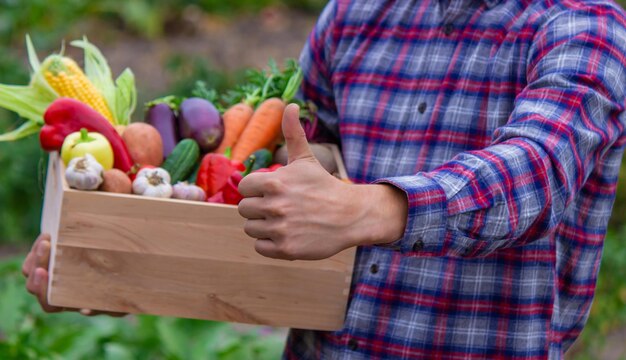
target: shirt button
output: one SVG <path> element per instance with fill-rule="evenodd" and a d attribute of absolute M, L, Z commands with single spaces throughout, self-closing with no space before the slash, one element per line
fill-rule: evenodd
<path fill-rule="evenodd" d="M 452 24 L 446 24 L 443 29 L 444 34 L 447 36 L 451 35 L 454 30 L 454 28 Z"/>
<path fill-rule="evenodd" d="M 378 264 L 375 263 L 370 266 L 370 271 L 373 275 L 374 274 L 378 273 L 379 269 L 379 268 Z"/>
<path fill-rule="evenodd" d="M 423 103 L 420 103 L 418 107 L 418 111 L 423 114 L 426 111 L 427 105 L 425 102 L 421 102 Z"/>
<path fill-rule="evenodd" d="M 418 252 L 422 250 L 424 246 L 424 242 L 422 240 L 417 240 L 413 246 L 413 251 Z"/>
<path fill-rule="evenodd" d="M 353 351 L 357 350 L 358 346 L 358 341 L 355 339 L 351 338 L 348 342 L 348 348 Z"/>

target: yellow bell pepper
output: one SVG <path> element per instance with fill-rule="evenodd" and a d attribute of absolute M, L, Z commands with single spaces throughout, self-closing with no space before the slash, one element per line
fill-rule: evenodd
<path fill-rule="evenodd" d="M 104 170 L 108 170 L 112 168 L 114 163 L 114 156 L 112 147 L 106 137 L 96 132 L 88 132 L 84 128 L 77 132 L 72 133 L 65 138 L 61 150 L 61 156 L 66 166 L 67 166 L 72 159 L 78 157 L 82 157 L 86 154 L 90 154 L 103 166 Z"/>

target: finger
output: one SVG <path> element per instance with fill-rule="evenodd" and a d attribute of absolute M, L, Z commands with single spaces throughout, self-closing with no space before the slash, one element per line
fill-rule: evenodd
<path fill-rule="evenodd" d="M 269 222 L 265 220 L 247 220 L 244 226 L 244 232 L 248 235 L 253 238 L 268 239 L 272 239 L 272 233 L 270 229 Z"/>
<path fill-rule="evenodd" d="M 267 215 L 263 209 L 264 198 L 258 197 L 248 197 L 250 198 L 245 198 L 240 202 L 238 206 L 238 210 L 239 214 L 243 217 L 251 220 L 258 219 L 265 219 Z"/>
<path fill-rule="evenodd" d="M 51 245 L 49 241 L 44 239 L 40 242 L 38 246 L 35 250 L 36 260 L 36 268 L 42 268 L 48 270 L 49 266 L 50 254 Z"/>
<path fill-rule="evenodd" d="M 36 268 L 33 275 L 34 279 L 34 283 L 37 288 L 36 295 L 41 307 L 45 312 L 52 313 L 59 312 L 65 310 L 61 307 L 58 307 L 50 305 L 47 300 L 48 280 L 48 272 L 42 268 Z"/>
<path fill-rule="evenodd" d="M 282 122 L 282 128 L 287 148 L 288 156 L 288 163 L 291 163 L 296 160 L 309 158 L 314 160 L 315 158 L 309 146 L 306 136 L 299 119 L 299 107 L 295 104 L 289 104 L 285 109 Z"/>
<path fill-rule="evenodd" d="M 79 311 L 82 315 L 91 317 L 93 316 L 104 315 L 114 317 L 123 317 L 129 314 L 126 313 L 112 312 L 96 310 L 88 309 L 80 309 L 80 311 Z"/>
<path fill-rule="evenodd" d="M 29 277 L 30 272 L 32 272 L 35 266 L 35 250 L 39 244 L 42 240 L 46 240 L 50 241 L 50 235 L 45 233 L 39 235 L 33 244 L 23 263 L 22 268 L 22 273 L 25 277 Z"/>
<path fill-rule="evenodd" d="M 29 252 L 26 257 L 22 265 L 22 273 L 24 277 L 28 278 L 30 273 L 31 273 L 34 266 L 34 254 L 31 252 Z"/>
<path fill-rule="evenodd" d="M 252 197 L 262 197 L 263 195 L 264 184 L 265 182 L 264 180 L 268 173 L 251 173 L 244 177 L 240 182 L 238 186 L 238 190 L 241 195 L 245 198 Z"/>
<path fill-rule="evenodd" d="M 271 240 L 267 239 L 257 239 L 255 243 L 255 251 L 261 255 L 270 258 L 278 259 L 280 258 L 285 259 L 282 255 L 278 250 L 276 243 Z"/>
<path fill-rule="evenodd" d="M 79 311 L 81 315 L 88 316 L 94 316 L 95 314 L 95 310 L 87 309 L 80 309 Z"/>
<path fill-rule="evenodd" d="M 40 282 L 39 284 L 40 279 L 36 279 L 35 273 L 35 269 L 33 267 L 33 269 L 30 273 L 26 281 L 26 288 L 29 293 L 33 295 L 38 296 L 38 292 L 40 287 Z"/>

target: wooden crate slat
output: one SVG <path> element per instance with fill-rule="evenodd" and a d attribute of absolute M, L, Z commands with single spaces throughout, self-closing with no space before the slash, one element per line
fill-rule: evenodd
<path fill-rule="evenodd" d="M 235 206 L 95 192 L 76 191 L 68 188 L 64 178 L 64 169 L 57 153 L 50 155 L 41 230 L 51 234 L 52 244 L 48 299 L 52 305 L 69 307 L 271 325 L 324 330 L 341 329 L 344 320 L 356 249 L 348 249 L 328 259 L 317 261 L 288 261 L 265 258 L 254 251 L 254 240 L 243 232 L 244 219 L 239 215 Z M 331 146 L 342 177 L 346 177 L 340 153 L 336 146 Z"/>

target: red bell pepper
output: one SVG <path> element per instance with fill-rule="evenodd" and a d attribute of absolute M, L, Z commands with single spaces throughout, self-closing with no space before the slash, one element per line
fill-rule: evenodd
<path fill-rule="evenodd" d="M 107 138 L 113 150 L 114 156 L 114 167 L 127 173 L 133 169 L 134 163 L 124 142 L 121 137 L 107 119 L 87 105 L 77 100 L 66 98 L 60 98 L 51 103 L 44 114 L 44 120 L 45 124 L 40 131 L 40 143 L 42 148 L 46 151 L 60 151 L 66 136 L 72 133 L 77 132 L 84 128 L 90 131 L 97 132 Z"/>
<path fill-rule="evenodd" d="M 266 168 L 262 168 L 255 171 L 253 172 L 262 172 L 260 173 L 269 172 L 273 172 L 282 167 L 284 166 L 280 164 L 274 164 Z"/>
<path fill-rule="evenodd" d="M 219 192 L 212 196 L 207 199 L 207 202 L 216 203 L 225 203 L 224 197 L 222 191 Z"/>
<path fill-rule="evenodd" d="M 222 190 L 223 197 L 224 203 L 228 204 L 237 205 L 244 197 L 239 193 L 238 188 L 240 182 L 244 176 L 240 171 L 236 171 L 231 174 Z"/>
<path fill-rule="evenodd" d="M 229 204 L 238 205 L 243 198 L 243 196 L 239 193 L 238 188 L 239 184 L 243 177 L 247 175 L 252 167 L 253 162 L 243 174 L 237 171 L 233 172 L 222 190 L 224 203 Z M 279 164 L 274 164 L 268 168 L 264 168 L 253 171 L 258 173 L 272 172 L 283 166 Z"/>
<path fill-rule="evenodd" d="M 244 170 L 245 166 L 240 162 L 236 162 L 221 154 L 213 153 L 209 153 L 204 156 L 201 162 L 197 178 L 196 184 L 204 190 L 209 198 L 219 192 L 226 184 L 231 174 L 238 171 Z"/>

